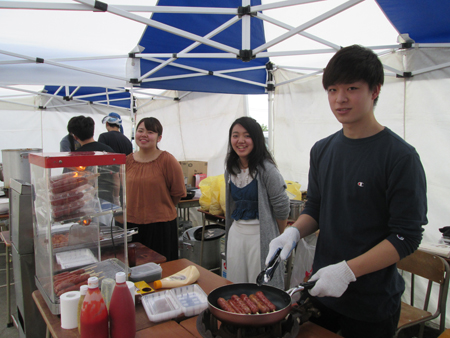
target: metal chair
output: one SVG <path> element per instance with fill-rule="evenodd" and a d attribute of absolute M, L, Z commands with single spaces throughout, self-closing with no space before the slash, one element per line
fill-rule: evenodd
<path fill-rule="evenodd" d="M 425 322 L 432 320 L 440 316 L 440 334 L 445 330 L 445 321 L 446 305 L 448 290 L 450 268 L 446 260 L 436 255 L 417 250 L 417 251 L 401 260 L 397 264 L 398 269 L 411 273 L 411 294 L 409 304 L 402 301 L 401 308 L 401 313 L 397 331 L 394 337 L 398 337 L 400 332 L 405 328 L 420 324 L 419 338 L 423 338 L 424 326 Z M 428 285 L 423 308 L 414 306 L 415 292 L 415 286 L 414 284 L 416 275 L 424 278 L 428 280 Z M 428 307 L 433 283 L 439 284 L 439 291 L 438 302 L 434 313 L 428 311 Z"/>

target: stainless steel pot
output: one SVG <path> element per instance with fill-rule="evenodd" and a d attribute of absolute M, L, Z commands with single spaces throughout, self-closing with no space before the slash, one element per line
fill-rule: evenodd
<path fill-rule="evenodd" d="M 35 148 L 28 148 L 24 149 L 3 149 L 2 154 L 3 174 L 4 188 L 10 188 L 10 178 L 17 179 L 30 183 L 31 180 L 30 169 L 28 158 L 29 153 L 41 153 L 43 149 Z"/>
<path fill-rule="evenodd" d="M 290 210 L 289 219 L 292 220 L 297 220 L 297 219 L 301 213 L 304 207 L 305 203 L 304 201 L 296 200 L 290 200 Z"/>
<path fill-rule="evenodd" d="M 206 226 L 205 225 L 205 230 L 203 246 L 203 256 L 201 260 L 201 266 L 207 269 L 219 268 L 221 266 L 220 245 L 220 238 L 224 235 L 225 231 L 219 224 L 211 224 Z M 200 265 L 201 249 L 202 226 L 199 226 L 189 229 L 184 232 L 183 236 L 179 238 L 179 248 L 180 258 L 185 258 L 195 263 Z"/>

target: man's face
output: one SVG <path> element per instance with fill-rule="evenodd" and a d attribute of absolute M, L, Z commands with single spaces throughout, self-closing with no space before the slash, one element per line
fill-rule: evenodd
<path fill-rule="evenodd" d="M 367 123 L 371 123 L 373 116 L 373 106 L 374 100 L 379 94 L 381 85 L 378 85 L 374 90 L 370 90 L 368 84 L 364 81 L 358 81 L 350 84 L 340 84 L 329 86 L 327 89 L 329 104 L 332 111 L 338 121 L 344 125 L 364 126 Z"/>

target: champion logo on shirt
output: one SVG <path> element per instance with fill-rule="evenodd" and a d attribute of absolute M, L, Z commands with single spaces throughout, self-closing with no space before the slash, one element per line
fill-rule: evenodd
<path fill-rule="evenodd" d="M 404 240 L 404 237 L 403 237 L 398 234 L 397 233 L 397 238 L 402 241 Z"/>
<path fill-rule="evenodd" d="M 364 187 L 364 182 L 358 182 L 357 185 L 362 188 Z"/>

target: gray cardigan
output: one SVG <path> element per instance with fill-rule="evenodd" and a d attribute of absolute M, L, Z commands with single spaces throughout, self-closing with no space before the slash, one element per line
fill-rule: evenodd
<path fill-rule="evenodd" d="M 260 166 L 257 167 L 258 173 L 256 178 L 258 186 L 258 208 L 260 225 L 261 271 L 265 266 L 265 262 L 269 249 L 269 242 L 280 234 L 276 219 L 282 220 L 287 219 L 290 211 L 290 203 L 289 198 L 286 192 L 286 185 L 284 179 L 275 165 L 265 160 L 264 165 L 264 169 Z M 235 208 L 235 204 L 231 196 L 230 187 L 230 174 L 225 170 L 226 194 L 226 220 L 225 222 L 227 239 L 229 230 L 233 221 L 231 215 Z M 280 264 L 275 273 L 271 282 L 268 284 L 284 290 L 284 265 Z"/>

